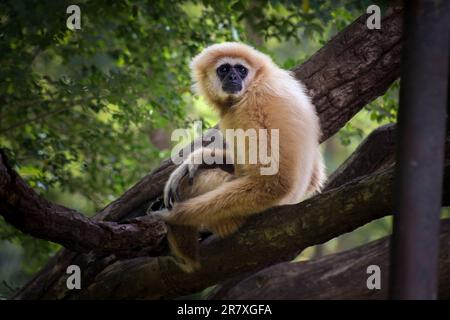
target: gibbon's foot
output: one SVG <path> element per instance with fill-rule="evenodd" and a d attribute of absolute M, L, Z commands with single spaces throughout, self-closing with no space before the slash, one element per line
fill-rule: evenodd
<path fill-rule="evenodd" d="M 165 209 L 157 211 L 149 212 L 146 213 L 166 222 L 167 232 L 167 239 L 172 255 L 170 257 L 176 265 L 186 273 L 190 273 L 200 268 L 198 247 L 199 235 L 197 228 L 195 228 L 188 226 L 174 225 L 167 222 L 167 217 L 172 213 L 168 210 Z"/>
<path fill-rule="evenodd" d="M 168 230 L 167 234 L 167 238 L 173 257 L 174 255 L 175 263 L 185 272 L 190 273 L 200 268 L 199 257 L 198 229 L 192 227 L 167 224 Z"/>
<path fill-rule="evenodd" d="M 177 206 L 177 208 L 171 210 L 169 209 L 164 209 L 157 211 L 155 211 L 148 214 L 151 215 L 163 221 L 168 225 L 168 224 L 175 225 L 181 227 L 192 227 L 192 223 L 188 223 L 191 222 L 188 217 L 192 215 L 188 215 L 184 212 L 178 210 L 179 206 Z"/>
<path fill-rule="evenodd" d="M 190 224 L 185 222 L 186 214 L 184 214 L 178 210 L 178 206 L 174 209 L 164 209 L 150 213 L 150 214 L 166 223 L 166 225 L 170 223 L 170 224 L 180 226 L 187 226 Z"/>
<path fill-rule="evenodd" d="M 183 272 L 188 273 L 192 273 L 199 269 L 201 267 L 200 266 L 199 262 L 193 261 L 189 261 L 184 259 L 180 257 L 171 255 L 172 256 L 168 256 L 169 259 L 173 261 L 173 263 L 177 265 Z"/>
<path fill-rule="evenodd" d="M 169 179 L 166 184 L 164 192 L 164 203 L 167 209 L 172 209 L 174 203 L 182 201 L 180 194 L 180 186 L 184 178 L 188 177 L 188 184 L 192 186 L 194 177 L 200 166 L 199 164 L 183 163 L 172 173 Z"/>

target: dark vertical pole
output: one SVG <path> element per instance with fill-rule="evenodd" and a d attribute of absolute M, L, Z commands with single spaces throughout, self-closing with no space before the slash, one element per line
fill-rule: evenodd
<path fill-rule="evenodd" d="M 394 229 L 392 249 L 391 299 L 437 299 L 438 274 L 439 234 L 445 137 L 450 30 L 449 0 L 407 0 L 405 4 L 405 16 L 401 74 L 400 105 L 398 120 L 399 127 L 396 176 L 396 213 L 394 217 Z"/>

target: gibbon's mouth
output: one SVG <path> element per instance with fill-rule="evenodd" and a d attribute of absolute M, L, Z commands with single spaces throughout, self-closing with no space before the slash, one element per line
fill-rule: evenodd
<path fill-rule="evenodd" d="M 223 91 L 230 94 L 234 94 L 242 90 L 242 85 L 239 83 L 234 82 L 230 82 L 228 83 L 223 85 L 222 87 Z"/>

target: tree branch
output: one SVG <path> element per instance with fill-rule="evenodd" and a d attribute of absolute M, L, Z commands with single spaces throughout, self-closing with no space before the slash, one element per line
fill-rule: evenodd
<path fill-rule="evenodd" d="M 402 25 L 402 7 L 390 7 L 382 21 L 382 28 L 378 30 L 369 30 L 366 25 L 367 15 L 363 15 L 336 36 L 303 64 L 293 69 L 295 76 L 305 84 L 307 88 L 321 120 L 321 127 L 323 134 L 323 141 L 334 134 L 346 123 L 365 105 L 377 97 L 383 95 L 392 83 L 399 77 Z"/>
<path fill-rule="evenodd" d="M 396 129 L 396 124 L 389 124 L 380 127 L 373 131 L 358 147 L 352 154 L 330 177 L 323 191 L 335 188 L 363 175 L 369 175 L 381 169 L 384 169 L 394 165 L 395 161 Z M 217 292 L 225 292 L 252 274 L 252 272 L 248 272 L 220 283 L 216 287 Z M 450 159 L 450 131 L 447 132 L 446 147 L 446 159 Z"/>
<path fill-rule="evenodd" d="M 381 167 L 386 164 L 386 161 L 391 159 L 394 153 L 395 145 L 394 134 L 395 136 L 395 125 L 387 125 L 377 129 L 365 139 L 357 149 L 341 167 L 332 176 L 326 190 L 331 189 L 331 186 L 339 185 L 365 174 L 370 174 L 376 171 Z M 99 262 L 100 266 L 105 266 L 102 260 Z M 95 279 L 86 279 L 86 282 L 91 282 Z M 72 258 L 73 258 L 73 254 L 66 253 Z M 109 262 L 116 261 L 117 259 L 109 260 Z"/>
<path fill-rule="evenodd" d="M 257 300 L 264 299 L 387 299 L 388 295 L 390 263 L 390 237 L 386 237 L 354 249 L 339 253 L 326 256 L 322 258 L 305 262 L 298 262 L 294 263 L 286 262 L 274 265 L 252 275 L 227 290 L 219 290 L 208 298 L 213 299 L 253 299 Z M 447 251 L 450 246 L 450 219 L 441 220 L 439 271 L 440 284 L 439 289 L 439 299 L 450 299 L 450 256 Z M 381 274 L 381 290 L 369 290 L 366 285 L 366 281 L 369 276 L 366 268 L 371 265 L 376 265 L 380 267 Z"/>
<path fill-rule="evenodd" d="M 389 167 L 395 163 L 396 138 L 397 132 L 397 124 L 388 124 L 378 128 L 371 133 L 344 162 L 341 166 L 330 175 L 326 183 L 324 190 L 335 188 L 348 182 L 362 175 L 368 175 L 373 173 L 380 169 Z M 447 123 L 447 132 L 445 154 L 445 159 L 450 159 L 450 123 Z"/>
<path fill-rule="evenodd" d="M 193 274 L 185 274 L 168 257 L 144 258 L 116 262 L 96 277 L 94 282 L 87 288 L 74 294 L 72 298 L 150 298 L 155 299 L 176 297 L 196 292 L 229 277 L 251 270 L 262 268 L 277 262 L 290 260 L 300 252 L 309 246 L 325 242 L 339 235 L 353 230 L 373 220 L 387 215 L 392 212 L 393 169 L 389 168 L 369 176 L 359 178 L 338 188 L 333 189 L 298 204 L 274 208 L 250 218 L 248 222 L 240 231 L 225 239 L 209 238 L 201 245 L 200 252 L 202 268 Z M 443 204 L 447 206 L 450 202 L 450 163 L 446 163 L 446 168 Z M 106 285 L 114 290 L 104 290 Z"/>
<path fill-rule="evenodd" d="M 331 176 L 329 177 L 324 190 L 335 188 L 362 175 L 368 175 L 395 162 L 394 155 L 395 155 L 396 135 L 396 124 L 389 124 L 380 127 L 373 131 L 357 148 Z"/>
<path fill-rule="evenodd" d="M 115 222 L 95 221 L 72 209 L 52 203 L 41 197 L 20 178 L 8 165 L 5 154 L 0 150 L 0 212 L 7 222 L 24 232 L 39 238 L 59 243 L 69 249 L 79 252 L 88 252 L 92 250 L 103 251 L 128 251 L 155 247 L 159 245 L 166 230 L 162 224 L 150 216 L 132 220 L 126 224 L 120 224 Z"/>

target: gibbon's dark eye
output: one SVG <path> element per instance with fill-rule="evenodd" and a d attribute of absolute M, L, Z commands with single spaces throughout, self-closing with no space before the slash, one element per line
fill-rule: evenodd
<path fill-rule="evenodd" d="M 230 71 L 231 66 L 228 64 L 222 64 L 216 70 L 219 77 L 222 78 Z"/>
<path fill-rule="evenodd" d="M 238 64 L 239 65 L 235 65 L 235 68 L 239 73 L 242 79 L 247 75 L 248 71 L 248 69 L 242 65 Z"/>

